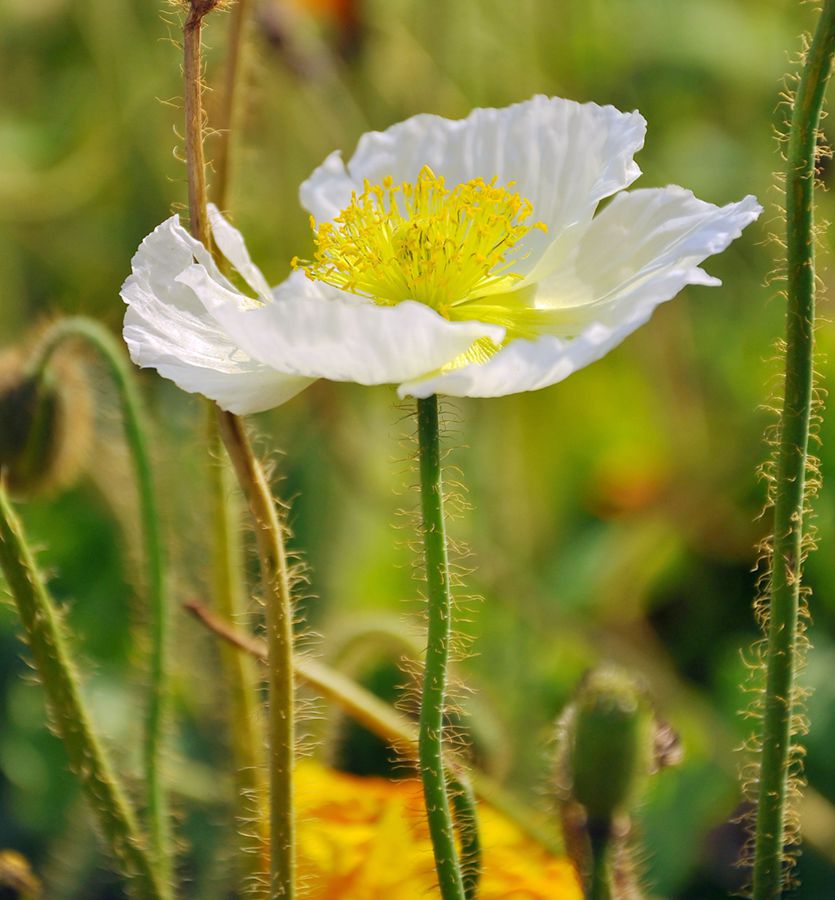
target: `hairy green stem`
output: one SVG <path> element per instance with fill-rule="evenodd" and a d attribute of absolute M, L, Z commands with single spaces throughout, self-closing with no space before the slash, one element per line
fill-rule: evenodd
<path fill-rule="evenodd" d="M 125 438 L 133 464 L 140 510 L 150 631 L 150 674 L 143 745 L 143 760 L 150 845 L 163 881 L 168 882 L 171 876 L 171 841 L 170 818 L 162 774 L 162 742 L 167 712 L 167 650 L 169 609 L 164 573 L 163 546 L 141 401 L 123 346 L 106 328 L 96 321 L 82 317 L 71 317 L 55 322 L 44 334 L 30 366 L 35 378 L 45 378 L 51 355 L 67 340 L 80 340 L 92 347 L 105 363 L 117 390 L 122 412 Z"/>
<path fill-rule="evenodd" d="M 791 758 L 791 724 L 794 703 L 799 603 L 803 550 L 803 521 L 809 428 L 812 404 L 815 301 L 813 202 L 817 135 L 823 100 L 835 50 L 835 0 L 826 0 L 806 59 L 795 99 L 789 136 L 786 176 L 787 273 L 786 352 L 785 394 L 780 424 L 774 518 L 774 538 L 767 640 L 767 663 L 752 891 L 754 900 L 780 897 L 784 886 L 786 800 Z"/>
<path fill-rule="evenodd" d="M 245 852 L 239 863 L 249 885 L 249 891 L 253 898 L 264 895 L 264 886 L 259 877 L 268 870 L 269 825 L 265 806 L 267 791 L 262 751 L 265 744 L 254 661 L 226 645 L 220 650 L 229 696 L 230 735 L 239 798 L 244 804 L 243 821 L 250 821 L 257 852 Z M 228 461 L 223 454 L 214 404 L 208 403 L 208 441 L 212 462 L 209 473 L 213 524 L 213 561 L 215 605 L 219 613 L 231 621 L 238 621 L 246 612 L 243 576 L 244 569 L 240 531 L 241 511 Z M 216 205 L 225 212 L 228 207 L 233 165 L 234 136 L 244 58 L 246 25 L 251 5 L 250 0 L 237 0 L 231 12 L 214 162 L 215 175 L 212 192 Z M 218 265 L 227 275 L 229 266 L 225 259 L 218 259 Z"/>
<path fill-rule="evenodd" d="M 478 824 L 476 798 L 469 778 L 465 775 L 451 772 L 448 787 L 452 802 L 454 821 L 460 847 L 460 860 L 463 887 L 466 900 L 475 900 L 478 894 L 482 865 L 482 851 Z"/>
<path fill-rule="evenodd" d="M 317 660 L 296 656 L 294 660 L 294 670 L 298 679 L 319 691 L 322 695 L 335 703 L 348 715 L 387 742 L 405 758 L 417 763 L 418 729 L 414 724 L 366 689 L 341 672 Z M 486 775 L 474 769 L 467 776 L 474 793 L 510 820 L 533 841 L 539 844 L 554 856 L 564 855 L 564 845 L 542 814 L 516 801 Z M 232 646 L 263 662 L 267 663 L 267 650 L 263 641 L 237 629 L 228 621 L 214 615 L 197 601 L 189 601 L 185 608 L 209 629 Z M 460 771 L 461 759 L 448 747 L 445 752 L 448 771 Z"/>
<path fill-rule="evenodd" d="M 269 809 L 270 847 L 269 896 L 288 900 L 295 895 L 295 837 L 293 771 L 295 738 L 292 609 L 289 572 L 284 545 L 284 533 L 267 479 L 253 451 L 241 420 L 229 412 L 218 410 L 219 432 L 248 503 L 255 527 L 263 580 L 266 590 L 266 630 L 269 659 L 268 668 Z M 191 11 L 184 25 L 184 54 L 185 136 L 191 228 L 193 235 L 207 247 L 211 247 L 206 195 L 201 72 L 202 65 L 201 34 L 203 17 L 217 5 L 217 0 L 191 0 Z"/>
<path fill-rule="evenodd" d="M 440 890 L 444 900 L 464 900 L 465 894 L 456 847 L 444 769 L 443 748 L 443 725 L 452 614 L 444 516 L 440 453 L 438 401 L 437 396 L 417 400 L 420 484 L 428 608 L 427 644 L 419 724 L 419 763 L 429 827 Z"/>
<path fill-rule="evenodd" d="M 268 717 L 270 793 L 270 896 L 274 898 L 294 897 L 295 851 L 293 764 L 295 743 L 292 608 L 290 583 L 283 539 L 283 528 L 266 478 L 252 450 L 241 420 L 230 413 L 218 411 L 220 433 L 250 507 L 255 526 L 263 579 L 266 589 L 266 640 L 268 651 L 267 679 L 269 696 Z"/>
<path fill-rule="evenodd" d="M 72 771 L 77 775 L 98 822 L 105 841 L 131 880 L 133 893 L 144 900 L 167 900 L 172 896 L 168 883 L 159 871 L 158 862 L 148 851 L 146 837 L 140 832 L 135 813 L 122 788 L 95 732 L 80 689 L 78 676 L 68 648 L 64 625 L 48 593 L 26 542 L 19 522 L 0 482 L 0 564 L 17 607 L 32 655 L 44 689 L 56 729 L 64 743 Z"/>
<path fill-rule="evenodd" d="M 262 753 L 264 742 L 260 707 L 257 694 L 258 677 L 253 660 L 225 643 L 220 650 L 228 701 L 231 746 L 239 801 L 243 804 L 239 818 L 243 822 L 251 823 L 258 852 L 244 852 L 240 860 L 240 870 L 258 897 L 258 879 L 267 869 L 268 824 L 263 806 L 266 795 Z M 240 533 L 240 512 L 231 471 L 225 456 L 221 458 L 222 449 L 215 409 L 210 407 L 209 439 L 212 461 L 209 468 L 209 484 L 213 533 L 213 595 L 217 612 L 229 621 L 239 621 L 247 612 L 241 575 L 244 570 Z"/>

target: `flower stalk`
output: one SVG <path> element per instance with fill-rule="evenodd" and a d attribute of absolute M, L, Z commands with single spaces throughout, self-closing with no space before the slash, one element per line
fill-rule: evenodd
<path fill-rule="evenodd" d="M 268 721 L 270 792 L 270 897 L 289 898 L 294 897 L 295 845 L 293 766 L 295 738 L 292 610 L 290 581 L 283 537 L 283 529 L 267 480 L 253 452 L 241 419 L 227 412 L 218 411 L 220 433 L 250 507 L 255 526 L 263 579 L 266 589 L 266 641 L 268 649 L 267 681 L 269 698 Z"/>
<path fill-rule="evenodd" d="M 252 830 L 257 852 L 244 852 L 239 859 L 240 869 L 255 888 L 261 875 L 267 870 L 268 825 L 264 805 L 266 791 L 262 752 L 264 744 L 263 727 L 257 689 L 258 677 L 252 660 L 225 643 L 219 650 L 227 687 L 231 749 L 234 762 L 238 802 L 242 803 L 240 821 L 252 821 Z M 211 451 L 211 461 L 208 474 L 213 532 L 213 552 L 212 567 L 214 604 L 219 614 L 228 621 L 238 621 L 247 612 L 241 577 L 243 563 L 239 532 L 240 518 L 240 505 L 234 489 L 234 477 L 225 458 L 221 457 L 222 449 L 215 409 L 211 408 L 208 426 L 208 440 Z"/>
<path fill-rule="evenodd" d="M 233 167 L 234 143 L 232 139 L 234 134 L 238 116 L 242 77 L 245 67 L 245 32 L 251 6 L 251 0 L 237 0 L 230 13 L 229 33 L 220 112 L 218 126 L 218 139 L 215 147 L 214 160 L 215 176 L 212 193 L 218 207 L 222 210 L 226 210 L 230 198 Z"/>
<path fill-rule="evenodd" d="M 478 822 L 475 793 L 469 779 L 466 775 L 454 772 L 450 775 L 449 788 L 451 796 L 454 821 L 460 847 L 460 856 L 463 888 L 466 900 L 475 900 L 478 894 L 482 865 L 482 852 Z"/>
<path fill-rule="evenodd" d="M 428 631 L 419 723 L 419 765 L 439 887 L 444 900 L 465 900 L 465 893 L 454 835 L 443 755 L 444 715 L 452 613 L 444 514 L 440 451 L 438 402 L 436 394 L 417 401 L 421 502 L 428 609 Z"/>
<path fill-rule="evenodd" d="M 250 821 L 257 852 L 244 852 L 239 861 L 242 873 L 247 877 L 253 897 L 264 896 L 264 886 L 260 878 L 268 869 L 269 824 L 265 805 L 267 789 L 262 753 L 265 742 L 260 708 L 257 699 L 257 675 L 253 661 L 226 644 L 220 650 L 229 697 L 230 741 L 234 761 L 238 801 L 245 805 L 241 821 Z M 241 517 L 240 503 L 234 489 L 234 476 L 224 455 L 215 405 L 208 401 L 208 443 L 211 461 L 208 472 L 213 524 L 213 594 L 217 611 L 229 621 L 238 621 L 246 612 L 243 576 L 244 568 L 239 530 Z M 221 210 L 228 207 L 233 169 L 233 141 L 244 60 L 246 24 L 250 10 L 250 0 L 237 0 L 230 13 L 230 22 L 214 163 L 216 174 L 212 188 L 215 203 Z M 217 261 L 227 275 L 225 258 Z"/>
<path fill-rule="evenodd" d="M 241 419 L 229 413 L 218 409 L 218 429 L 247 501 L 254 521 L 263 582 L 266 588 L 266 633 L 269 659 L 268 666 L 269 809 L 270 845 L 269 897 L 288 899 L 295 895 L 295 830 L 293 814 L 293 769 L 295 736 L 292 611 L 290 580 L 285 550 L 283 529 L 267 479 L 253 451 Z M 211 0 L 192 0 L 184 27 L 185 135 L 191 229 L 195 238 L 210 249 L 211 239 L 208 221 L 203 139 L 202 70 L 201 32 L 203 19 L 217 4 Z"/>
<path fill-rule="evenodd" d="M 148 694 L 143 743 L 143 765 L 150 846 L 164 881 L 171 877 L 171 840 L 170 817 L 162 773 L 162 742 L 167 714 L 167 669 L 169 617 L 162 539 L 141 400 L 122 346 L 99 322 L 83 317 L 70 317 L 58 321 L 47 329 L 30 364 L 32 378 L 45 379 L 52 354 L 66 341 L 81 341 L 93 348 L 105 363 L 118 393 L 122 413 L 125 438 L 133 464 L 139 502 L 150 633 L 150 665 Z"/>
<path fill-rule="evenodd" d="M 103 838 L 131 881 L 134 894 L 144 900 L 170 900 L 172 895 L 165 871 L 161 868 L 159 858 L 149 850 L 146 838 L 140 830 L 135 812 L 124 791 L 96 734 L 81 692 L 78 675 L 70 654 L 64 625 L 49 595 L 24 537 L 21 526 L 0 482 L 0 565 L 20 616 L 56 729 L 63 741 L 72 771 L 76 774 L 99 824 Z"/>
<path fill-rule="evenodd" d="M 818 130 L 825 91 L 835 50 L 835 0 L 827 0 L 823 7 L 798 85 L 789 132 L 786 174 L 787 275 L 786 352 L 785 392 L 781 414 L 775 490 L 774 533 L 767 632 L 766 688 L 764 702 L 752 888 L 754 900 L 781 897 L 786 873 L 786 808 L 792 758 L 792 723 L 796 700 L 795 676 L 797 665 L 799 616 L 809 435 L 812 406 L 815 305 L 814 232 L 814 185 Z"/>

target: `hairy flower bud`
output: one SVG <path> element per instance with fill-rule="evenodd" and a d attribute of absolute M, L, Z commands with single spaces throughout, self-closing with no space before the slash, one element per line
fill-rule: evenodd
<path fill-rule="evenodd" d="M 589 821 L 609 822 L 619 813 L 627 811 L 636 796 L 641 783 L 652 769 L 653 743 L 653 722 L 649 705 L 632 678 L 618 669 L 606 667 L 591 672 L 582 683 L 566 720 L 564 757 L 566 786 L 572 800 L 582 805 Z"/>
<path fill-rule="evenodd" d="M 78 475 L 86 458 L 91 438 L 93 407 L 89 385 L 79 362 L 66 352 L 56 356 L 41 375 L 27 369 L 27 356 L 17 348 L 0 353 L 0 471 L 10 492 L 21 497 L 51 493 L 70 484 Z"/>

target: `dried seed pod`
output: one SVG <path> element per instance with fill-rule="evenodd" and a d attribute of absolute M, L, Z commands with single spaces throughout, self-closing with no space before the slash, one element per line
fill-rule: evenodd
<path fill-rule="evenodd" d="M 16 347 L 0 353 L 0 471 L 11 494 L 26 497 L 52 493 L 71 484 L 78 476 L 87 457 L 93 428 L 93 405 L 91 389 L 81 361 L 71 351 L 56 354 L 41 374 L 28 367 L 28 355 Z"/>

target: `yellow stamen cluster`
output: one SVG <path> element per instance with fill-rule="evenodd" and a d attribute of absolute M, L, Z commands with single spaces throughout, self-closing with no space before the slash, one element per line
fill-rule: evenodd
<path fill-rule="evenodd" d="M 390 176 L 380 185 L 365 183 L 363 193 L 353 195 L 351 202 L 332 223 L 313 224 L 316 247 L 314 262 L 304 264 L 294 260 L 296 266 L 304 265 L 308 277 L 389 306 L 409 299 L 425 303 L 446 317 L 455 318 L 451 308 L 474 298 L 510 289 L 522 277 L 511 272 L 513 261 L 507 254 L 532 228 L 546 229 L 542 223 L 526 224 L 533 212 L 532 203 L 507 188 L 496 186 L 496 179 L 486 182 L 480 177 L 447 190 L 442 179 L 425 165 L 415 183 L 394 184 Z"/>

